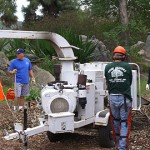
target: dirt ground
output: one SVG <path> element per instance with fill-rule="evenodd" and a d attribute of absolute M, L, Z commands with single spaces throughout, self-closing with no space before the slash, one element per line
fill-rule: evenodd
<path fill-rule="evenodd" d="M 88 128 L 81 128 L 75 131 L 75 133 L 65 134 L 64 135 L 60 141 L 54 143 L 49 141 L 49 140 L 46 133 L 42 133 L 28 138 L 28 149 L 31 150 L 51 150 L 49 149 L 56 150 L 108 150 L 108 149 L 100 147 L 98 141 L 98 134 L 97 129 L 86 127 Z M 149 150 L 150 148 L 150 120 L 143 114 L 139 112 L 133 112 L 132 123 L 132 128 L 130 136 L 130 140 L 129 149 L 132 150 Z M 3 130 L 7 128 L 8 132 L 12 132 L 13 128 L 13 120 L 14 120 L 13 116 L 7 106 L 6 103 L 0 103 L 0 133 L 0 150 L 18 150 L 25 149 L 22 142 L 18 140 L 13 140 L 7 141 L 3 139 Z M 37 119 L 36 116 L 39 112 L 39 111 L 36 107 L 32 107 L 28 112 L 28 125 L 29 127 L 36 126 L 37 121 L 34 121 Z M 24 117 L 22 116 L 23 114 L 22 113 L 18 113 L 16 117 L 20 118 Z M 109 149 L 113 150 L 114 148 Z"/>

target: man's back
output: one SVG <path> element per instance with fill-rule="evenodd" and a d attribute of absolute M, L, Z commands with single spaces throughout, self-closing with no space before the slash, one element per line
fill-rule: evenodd
<path fill-rule="evenodd" d="M 112 63 L 107 65 L 105 69 L 105 75 L 106 79 L 109 92 L 109 94 L 122 94 L 126 96 L 131 99 L 131 88 L 130 86 L 132 82 L 132 74 L 131 67 L 128 63 L 124 62 L 114 62 Z"/>

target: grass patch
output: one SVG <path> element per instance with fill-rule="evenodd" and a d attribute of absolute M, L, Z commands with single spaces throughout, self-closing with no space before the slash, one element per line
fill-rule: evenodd
<path fill-rule="evenodd" d="M 144 97 L 148 97 L 146 96 L 150 95 L 150 90 L 148 91 L 146 91 L 146 87 L 147 81 L 147 79 L 148 81 L 147 76 L 143 75 L 141 75 L 141 82 L 140 80 L 141 88 L 141 96 Z"/>

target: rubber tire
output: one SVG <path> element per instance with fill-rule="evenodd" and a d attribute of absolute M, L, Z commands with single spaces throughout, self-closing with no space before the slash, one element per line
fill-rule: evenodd
<path fill-rule="evenodd" d="M 51 141 L 49 142 L 56 142 L 61 140 L 61 134 L 57 134 L 59 133 L 55 134 L 49 131 L 47 131 L 47 135 L 49 140 Z"/>
<path fill-rule="evenodd" d="M 111 135 L 111 130 L 110 123 L 106 126 L 99 126 L 98 130 L 99 136 L 99 145 L 104 148 L 110 148 L 115 147 L 115 145 L 112 134 Z"/>

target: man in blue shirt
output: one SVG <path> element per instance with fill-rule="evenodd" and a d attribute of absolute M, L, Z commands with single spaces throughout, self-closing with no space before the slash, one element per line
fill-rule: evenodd
<path fill-rule="evenodd" d="M 29 96 L 29 84 L 30 78 L 31 76 L 31 81 L 35 83 L 35 80 L 34 75 L 32 70 L 32 66 L 30 60 L 28 58 L 24 57 L 25 50 L 20 48 L 18 50 L 17 48 L 16 54 L 17 58 L 12 60 L 8 69 L 8 72 L 12 74 L 15 74 L 15 85 L 16 95 L 15 95 L 17 98 L 17 104 L 19 107 L 19 109 L 22 109 L 24 105 L 24 98 L 25 96 Z M 14 109 L 16 109 L 15 107 Z"/>

